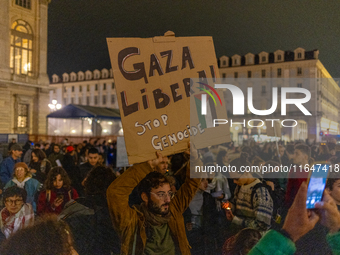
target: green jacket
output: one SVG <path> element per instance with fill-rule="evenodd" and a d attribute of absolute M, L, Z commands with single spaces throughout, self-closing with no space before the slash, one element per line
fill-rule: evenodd
<path fill-rule="evenodd" d="M 296 252 L 296 248 L 294 243 L 288 238 L 284 236 L 278 232 L 274 230 L 270 230 L 251 250 L 247 255 L 291 255 Z M 334 255 L 340 255 L 340 232 L 333 234 L 327 234 L 327 240 L 331 248 Z"/>
<path fill-rule="evenodd" d="M 135 232 L 137 225 L 138 229 L 136 241 L 136 254 L 143 254 L 147 239 L 144 224 L 145 219 L 142 213 L 135 208 L 131 208 L 128 203 L 130 194 L 142 179 L 149 173 L 153 171 L 148 163 L 142 163 L 134 165 L 130 168 L 113 182 L 109 187 L 107 191 L 107 199 L 111 217 L 114 227 L 121 239 L 121 254 L 132 254 Z M 188 207 L 200 184 L 200 179 L 190 179 L 190 164 L 187 164 L 187 173 L 185 182 L 178 191 L 173 199 L 171 200 L 169 208 L 171 215 L 170 221 L 168 223 L 175 245 L 177 245 L 183 255 L 191 255 L 189 243 L 186 236 L 183 214 Z M 197 162 L 192 162 L 193 164 L 198 165 L 202 164 L 199 159 Z"/>

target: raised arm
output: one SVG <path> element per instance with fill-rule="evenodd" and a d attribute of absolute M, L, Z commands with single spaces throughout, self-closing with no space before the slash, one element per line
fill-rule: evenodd
<path fill-rule="evenodd" d="M 107 200 L 109 208 L 110 214 L 114 227 L 120 236 L 125 229 L 131 223 L 132 215 L 136 214 L 136 211 L 130 208 L 128 201 L 129 201 L 129 196 L 133 190 L 144 177 L 153 170 L 148 161 L 143 163 L 137 164 L 131 167 L 123 174 L 114 181 L 109 187 L 107 191 Z"/>
<path fill-rule="evenodd" d="M 190 178 L 190 165 L 195 166 L 195 165 L 199 166 L 203 164 L 202 163 L 198 156 L 197 151 L 197 150 L 192 147 L 191 146 L 190 151 L 186 151 L 187 155 L 191 153 L 191 159 L 189 163 L 187 163 L 186 170 L 186 176 L 184 184 L 182 185 L 178 191 L 175 196 L 171 201 L 171 205 L 170 208 L 173 208 L 182 214 L 183 214 L 188 207 L 198 188 L 201 181 L 201 179 L 199 178 Z"/>

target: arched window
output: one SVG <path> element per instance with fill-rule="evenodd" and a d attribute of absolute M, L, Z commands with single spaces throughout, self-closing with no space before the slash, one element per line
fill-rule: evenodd
<path fill-rule="evenodd" d="M 32 30 L 29 24 L 22 20 L 17 20 L 12 24 L 11 29 L 11 37 L 10 60 L 10 64 L 11 72 L 15 74 L 32 76 L 33 74 L 32 51 L 33 47 L 32 42 L 33 44 L 33 37 Z"/>

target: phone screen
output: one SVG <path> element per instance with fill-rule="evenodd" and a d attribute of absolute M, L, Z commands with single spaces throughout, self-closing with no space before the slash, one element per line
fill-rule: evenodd
<path fill-rule="evenodd" d="M 315 164 L 311 169 L 310 171 L 312 171 L 309 182 L 308 187 L 307 195 L 306 208 L 309 209 L 314 209 L 315 207 L 315 203 L 321 201 L 326 183 L 328 174 L 329 166 L 328 164 Z"/>

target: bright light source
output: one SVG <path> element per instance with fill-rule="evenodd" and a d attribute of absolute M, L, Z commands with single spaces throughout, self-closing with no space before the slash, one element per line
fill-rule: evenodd
<path fill-rule="evenodd" d="M 76 130 L 72 130 L 71 133 L 76 133 Z"/>
<path fill-rule="evenodd" d="M 112 125 L 113 123 L 112 122 L 108 122 L 108 125 Z"/>
<path fill-rule="evenodd" d="M 57 104 L 57 100 L 53 99 L 55 100 L 52 100 L 52 104 L 56 105 Z"/>
<path fill-rule="evenodd" d="M 261 127 L 265 130 L 266 130 L 266 126 Z"/>
<path fill-rule="evenodd" d="M 61 104 L 57 104 L 56 107 L 57 109 L 61 109 L 62 107 L 62 105 Z"/>
<path fill-rule="evenodd" d="M 25 64 L 24 67 L 24 71 L 26 72 L 31 69 L 30 66 L 32 64 L 29 63 L 27 64 Z"/>
<path fill-rule="evenodd" d="M 104 129 L 103 132 L 106 133 L 109 131 L 106 129 Z"/>
<path fill-rule="evenodd" d="M 124 133 L 122 128 L 121 128 L 118 133 L 118 134 L 122 136 Z"/>
<path fill-rule="evenodd" d="M 239 130 L 239 127 L 237 126 L 236 125 L 235 130 Z"/>
<path fill-rule="evenodd" d="M 91 133 L 92 132 L 91 129 L 87 129 L 87 133 Z"/>
<path fill-rule="evenodd" d="M 54 108 L 55 110 L 55 105 L 53 104 L 48 104 L 49 108 L 53 110 Z"/>

